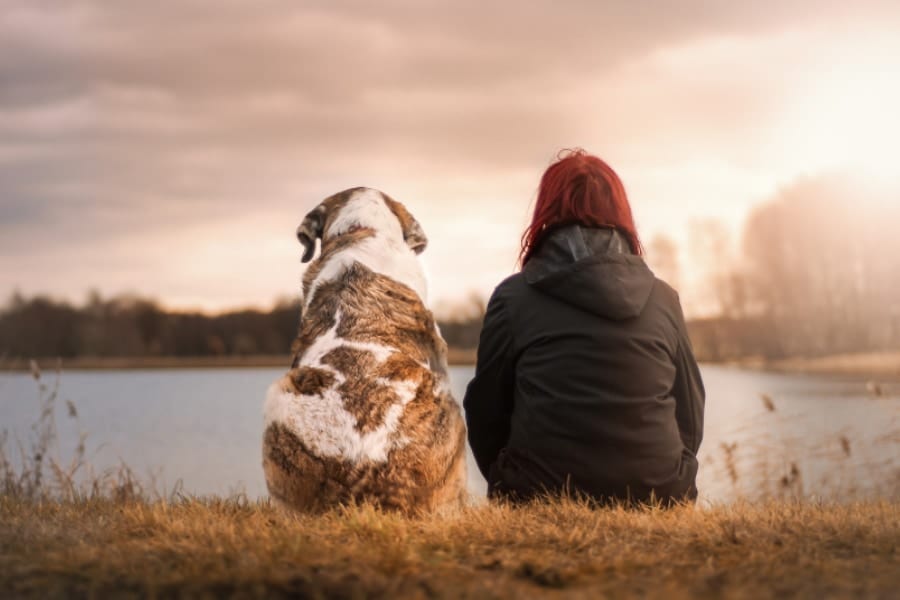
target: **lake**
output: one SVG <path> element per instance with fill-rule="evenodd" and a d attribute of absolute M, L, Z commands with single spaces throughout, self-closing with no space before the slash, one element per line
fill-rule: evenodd
<path fill-rule="evenodd" d="M 870 391 L 864 378 L 773 374 L 705 364 L 702 369 L 707 391 L 706 425 L 698 479 L 702 502 L 720 502 L 764 496 L 799 495 L 842 500 L 878 496 L 897 497 L 900 492 L 900 382 L 884 384 L 880 396 Z M 56 409 L 60 457 L 71 457 L 81 432 L 86 433 L 89 460 L 97 472 L 124 462 L 143 480 L 153 480 L 158 491 L 171 490 L 179 480 L 185 493 L 221 495 L 242 492 L 253 498 L 267 494 L 261 468 L 262 403 L 267 386 L 283 373 L 280 369 L 248 368 L 238 369 L 72 371 L 61 374 Z M 26 373 L 0 373 L 0 430 L 8 431 L 7 451 L 17 456 L 16 439 L 27 445 L 41 408 L 38 384 Z M 452 367 L 451 376 L 456 398 L 461 399 L 474 370 L 470 367 Z M 485 483 L 469 453 L 469 487 L 474 494 L 484 496 Z M 77 419 L 68 415 L 67 400 L 77 408 Z M 45 372 L 43 382 L 52 386 L 56 375 Z"/>

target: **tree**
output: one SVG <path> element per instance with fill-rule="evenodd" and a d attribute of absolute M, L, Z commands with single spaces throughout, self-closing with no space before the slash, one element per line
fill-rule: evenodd
<path fill-rule="evenodd" d="M 656 234 L 647 247 L 647 260 L 657 276 L 677 290 L 680 286 L 680 277 L 681 277 L 678 245 L 673 239 L 663 234 Z"/>
<path fill-rule="evenodd" d="M 780 354 L 822 354 L 877 349 L 900 343 L 894 332 L 892 312 L 900 301 L 900 294 L 896 274 L 900 272 L 900 249 L 894 228 L 900 220 L 897 197 L 883 190 L 876 190 L 847 177 L 827 176 L 799 181 L 779 191 L 773 199 L 757 208 L 749 217 L 744 230 L 743 249 L 748 271 L 747 292 L 756 313 L 764 317 L 778 340 Z"/>
<path fill-rule="evenodd" d="M 735 254 L 735 249 L 728 227 L 720 221 L 713 219 L 693 220 L 689 226 L 690 241 L 689 246 L 693 264 L 704 272 L 703 283 L 701 289 L 704 299 L 700 304 L 702 312 L 721 315 L 730 318 L 740 318 L 746 312 L 747 296 L 744 275 Z"/>

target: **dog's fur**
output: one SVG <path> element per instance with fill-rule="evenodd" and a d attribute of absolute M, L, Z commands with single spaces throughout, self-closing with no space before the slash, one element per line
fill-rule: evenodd
<path fill-rule="evenodd" d="M 304 297 L 300 329 L 293 348 L 292 370 L 270 387 L 266 401 L 263 464 L 270 496 L 286 506 L 303 511 L 319 511 L 338 504 L 365 501 L 411 514 L 456 508 L 466 499 L 465 430 L 458 405 L 450 393 L 447 371 L 446 346 L 425 303 L 425 278 L 417 256 L 428 245 L 423 231 L 403 205 L 374 189 L 353 188 L 329 197 L 307 215 L 296 234 L 305 248 L 304 263 L 313 259 L 317 237 L 322 239 L 321 256 L 308 267 L 303 280 Z"/>

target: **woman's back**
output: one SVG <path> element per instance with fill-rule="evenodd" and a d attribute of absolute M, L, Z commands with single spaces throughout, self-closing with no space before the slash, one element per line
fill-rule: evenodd
<path fill-rule="evenodd" d="M 465 397 L 474 454 L 489 457 L 497 443 L 495 427 L 481 428 L 476 413 L 491 405 L 490 395 L 501 401 L 496 407 L 509 412 L 509 429 L 504 451 L 492 473 L 490 465 L 480 465 L 495 489 L 527 496 L 522 486 L 552 490 L 566 487 L 600 497 L 647 499 L 652 489 L 657 497 L 689 497 L 697 467 L 693 454 L 699 444 L 702 416 L 702 389 L 683 390 L 678 387 L 699 386 L 699 377 L 679 377 L 678 363 L 687 339 L 676 293 L 664 283 L 656 279 L 640 257 L 632 255 L 625 239 L 612 229 L 572 225 L 554 230 L 520 273 L 507 279 L 496 289 L 486 318 L 479 361 L 481 368 Z M 499 351 L 492 337 L 505 346 L 491 369 L 484 369 L 482 357 Z M 700 405 L 683 402 L 680 408 L 675 396 L 701 398 Z M 487 452 L 478 452 L 483 442 Z"/>
<path fill-rule="evenodd" d="M 599 499 L 667 501 L 696 498 L 697 453 L 702 436 L 705 397 L 701 377 L 692 351 L 677 294 L 653 275 L 641 258 L 643 252 L 624 186 L 615 171 L 601 159 L 578 149 L 565 152 L 543 173 L 532 220 L 522 237 L 521 272 L 500 283 L 489 302 L 480 339 L 475 377 L 469 385 L 464 402 L 470 442 L 477 463 L 488 481 L 490 496 L 526 499 L 542 492 L 582 492 Z"/>

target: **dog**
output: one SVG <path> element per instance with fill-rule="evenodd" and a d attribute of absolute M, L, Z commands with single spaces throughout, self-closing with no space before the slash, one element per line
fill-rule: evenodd
<path fill-rule="evenodd" d="M 269 387 L 264 410 L 263 466 L 270 497 L 283 506 L 303 512 L 319 512 L 338 505 L 364 502 L 409 514 L 444 512 L 460 507 L 466 501 L 465 425 L 449 387 L 446 346 L 431 312 L 425 307 L 426 281 L 418 256 L 427 246 L 427 239 L 419 224 L 402 204 L 372 188 L 352 188 L 328 197 L 308 214 L 296 231 L 304 250 L 302 262 L 312 261 L 320 238 L 321 253 L 304 274 L 301 318 L 290 371 Z"/>

